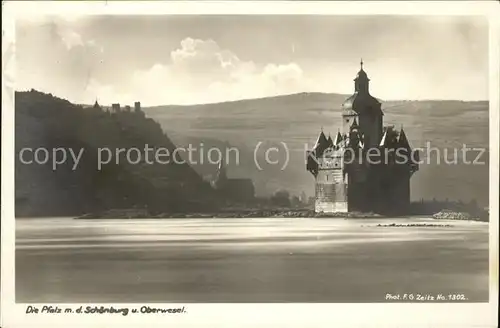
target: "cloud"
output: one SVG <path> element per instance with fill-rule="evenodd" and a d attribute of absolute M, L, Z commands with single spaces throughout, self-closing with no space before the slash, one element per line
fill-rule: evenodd
<path fill-rule="evenodd" d="M 246 98 L 272 96 L 279 94 L 299 92 L 307 88 L 307 79 L 305 79 L 303 71 L 297 63 L 279 64 L 269 64 L 259 68 L 253 61 L 243 61 L 234 53 L 227 49 L 222 49 L 215 41 L 186 38 L 180 42 L 180 48 L 176 49 L 170 53 L 170 62 L 166 64 L 155 64 L 149 69 L 136 71 L 132 78 L 131 86 L 145 102 L 153 104 L 187 104 L 226 101 Z"/>
<path fill-rule="evenodd" d="M 487 54 L 484 50 L 487 38 L 481 37 L 483 31 L 464 23 L 460 29 L 446 21 L 437 23 L 413 21 L 396 29 L 390 27 L 398 24 L 374 24 L 360 26 L 354 18 L 332 20 L 332 26 L 349 26 L 348 35 L 356 25 L 365 34 L 363 43 L 345 38 L 347 30 L 319 28 L 327 23 L 315 17 L 314 24 L 280 24 L 287 28 L 276 29 L 276 22 L 257 30 L 254 25 L 227 25 L 222 21 L 195 24 L 191 17 L 188 24 L 175 25 L 175 21 L 147 18 L 147 25 L 143 18 L 100 18 L 81 20 L 75 18 L 30 15 L 16 26 L 17 89 L 34 88 L 61 96 L 75 102 L 93 102 L 96 97 L 107 103 L 140 100 L 146 105 L 207 103 L 312 91 L 325 92 L 352 93 L 353 79 L 359 67 L 359 57 L 364 57 L 367 71 L 372 81 L 370 88 L 373 94 L 382 99 L 418 99 L 422 98 L 465 99 L 483 99 L 487 97 Z M 307 25 L 319 31 L 315 38 L 304 32 Z M 252 18 L 256 24 L 267 23 L 263 18 Z M 258 42 L 251 43 L 244 41 L 258 36 Z M 368 30 L 376 31 L 376 36 L 368 37 Z M 428 69 L 422 70 L 423 61 Z M 446 49 L 441 48 L 446 39 Z"/>
<path fill-rule="evenodd" d="M 34 88 L 46 92 L 50 92 L 78 103 L 93 103 L 97 97 L 100 103 L 107 104 L 116 102 L 127 103 L 139 100 L 146 105 L 206 103 L 276 95 L 304 91 L 307 87 L 307 80 L 301 67 L 296 63 L 272 63 L 258 65 L 252 61 L 242 59 L 233 51 L 220 47 L 218 43 L 211 39 L 184 38 L 174 50 L 167 53 L 163 60 L 147 68 L 122 67 L 130 73 L 117 77 L 116 67 L 108 66 L 104 60 L 106 56 L 105 48 L 94 39 L 87 40 L 73 25 L 59 21 L 50 21 L 38 28 L 22 30 L 23 36 L 20 42 L 22 51 L 18 59 L 20 64 L 18 71 L 18 89 L 27 89 Z M 33 56 L 34 49 L 44 49 L 37 56 Z"/>
<path fill-rule="evenodd" d="M 269 79 L 275 87 L 284 91 L 291 90 L 296 90 L 302 86 L 303 78 L 303 71 L 300 66 L 294 63 L 283 65 L 267 64 L 263 71 L 262 75 L 265 80 Z"/>
<path fill-rule="evenodd" d="M 169 68 L 172 73 L 183 79 L 187 79 L 192 83 L 205 87 L 214 81 L 223 81 L 227 82 L 238 79 L 247 74 L 252 73 L 255 69 L 255 65 L 251 62 L 244 62 L 238 58 L 238 56 L 229 50 L 220 48 L 218 44 L 212 40 L 203 40 L 187 38 L 180 42 L 180 48 L 171 52 L 170 57 L 171 60 Z"/>
<path fill-rule="evenodd" d="M 22 26 L 18 26 L 17 53 L 16 51 L 17 69 L 16 89 L 23 90 L 34 88 L 41 91 L 50 92 L 75 102 L 82 102 L 87 100 L 85 94 L 91 80 L 96 78 L 102 62 L 103 47 L 92 40 L 87 40 L 73 28 L 67 24 L 54 21 L 48 21 L 42 25 L 36 24 L 37 28 Z"/>
<path fill-rule="evenodd" d="M 61 39 L 67 48 L 68 50 L 76 46 L 83 46 L 84 44 L 80 35 L 77 33 L 73 31 L 66 29 L 62 31 L 60 31 L 61 35 Z"/>

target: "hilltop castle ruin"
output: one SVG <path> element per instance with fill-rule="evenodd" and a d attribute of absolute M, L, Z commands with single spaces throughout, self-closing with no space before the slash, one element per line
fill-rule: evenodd
<path fill-rule="evenodd" d="M 113 103 L 110 108 L 104 108 L 98 103 L 97 98 L 93 106 L 95 110 L 105 111 L 111 113 L 116 113 L 114 114 L 126 112 L 127 113 L 133 112 L 140 115 L 144 116 L 144 112 L 142 111 L 141 104 L 138 100 L 134 104 L 134 111 L 132 111 L 131 106 L 127 104 L 123 109 L 119 103 Z"/>

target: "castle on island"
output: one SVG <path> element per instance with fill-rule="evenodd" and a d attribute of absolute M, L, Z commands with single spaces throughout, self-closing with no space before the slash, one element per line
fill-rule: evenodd
<path fill-rule="evenodd" d="M 402 127 L 399 131 L 392 126 L 383 126 L 383 114 L 380 102 L 369 93 L 369 79 L 363 68 L 363 61 L 361 61 L 361 67 L 354 81 L 354 94 L 345 100 L 342 106 L 342 125 L 334 139 L 327 137 L 322 130 L 314 147 L 306 153 L 307 159 L 306 169 L 315 177 L 315 211 L 326 213 L 360 211 L 365 212 L 388 213 L 405 213 L 408 209 L 410 202 L 410 178 L 419 169 L 417 152 L 412 151 L 407 137 Z"/>

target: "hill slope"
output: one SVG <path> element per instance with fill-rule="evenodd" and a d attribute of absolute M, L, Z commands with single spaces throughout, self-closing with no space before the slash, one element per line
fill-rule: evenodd
<path fill-rule="evenodd" d="M 173 161 L 166 165 L 156 163 L 152 165 L 144 164 L 144 160 L 138 164 L 131 164 L 122 156 L 117 164 L 115 158 L 108 164 L 99 169 L 97 156 L 99 148 L 107 147 L 114 153 L 117 148 L 131 148 L 144 149 L 146 144 L 152 147 L 165 147 L 172 153 L 175 146 L 163 132 L 159 124 L 153 120 L 136 113 L 109 114 L 94 108 L 85 108 L 46 94 L 33 91 L 16 93 L 16 155 L 24 148 L 46 148 L 52 153 L 52 149 L 57 148 L 73 149 L 75 154 L 84 149 L 80 162 L 74 171 L 74 161 L 69 159 L 53 171 L 51 161 L 43 165 L 33 164 L 22 164 L 17 156 L 15 171 L 16 195 L 16 216 L 43 216 L 74 215 L 101 210 L 117 208 L 148 208 L 153 211 L 179 211 L 207 206 L 214 197 L 211 187 L 187 164 L 178 164 Z M 33 159 L 29 153 L 25 153 L 27 160 Z"/>
<path fill-rule="evenodd" d="M 229 165 L 229 175 L 237 177 L 249 177 L 253 179 L 259 194 L 268 195 L 281 188 L 286 188 L 298 196 L 304 190 L 310 197 L 314 192 L 314 182 L 312 177 L 304 168 L 304 149 L 313 145 L 321 129 L 334 135 L 340 125 L 340 107 L 346 95 L 315 93 L 302 93 L 291 95 L 213 104 L 186 106 L 159 106 L 144 109 L 146 115 L 157 121 L 178 146 L 192 145 L 196 147 L 203 145 L 204 149 L 234 147 L 239 150 L 239 165 L 231 158 Z M 452 148 L 460 149 L 464 146 L 489 148 L 488 102 L 436 101 L 382 101 L 385 125 L 391 124 L 404 127 L 412 147 L 424 147 L 428 141 L 431 147 L 449 149 L 448 156 L 453 156 Z M 412 199 L 452 199 L 468 201 L 474 199 L 484 206 L 488 204 L 488 152 L 481 156 L 486 165 L 455 164 L 446 165 L 442 151 L 439 164 L 433 152 L 429 164 L 423 164 L 412 180 Z M 280 165 L 264 165 L 265 144 L 276 146 L 281 149 Z M 215 173 L 215 165 L 205 163 L 192 166 L 203 176 Z M 285 169 L 280 170 L 285 160 L 283 141 L 290 151 L 290 160 Z M 254 162 L 254 152 L 259 142 L 265 143 L 257 150 L 257 157 L 264 169 L 259 171 Z M 469 154 L 468 160 L 473 160 L 478 152 Z"/>

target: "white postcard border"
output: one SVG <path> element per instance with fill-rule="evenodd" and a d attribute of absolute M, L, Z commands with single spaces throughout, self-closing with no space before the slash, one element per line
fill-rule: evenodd
<path fill-rule="evenodd" d="M 135 327 L 139 324 L 152 327 L 159 326 L 191 327 L 195 326 L 232 327 L 252 327 L 266 325 L 273 327 L 333 327 L 337 326 L 410 327 L 435 326 L 464 327 L 468 326 L 487 327 L 497 327 L 498 278 L 498 192 L 499 170 L 500 38 L 500 6 L 495 1 L 389 2 L 307 2 L 297 1 L 289 2 L 245 1 L 241 2 L 221 1 L 193 1 L 179 2 L 147 1 L 108 2 L 20 1 L 22 2 L 2 2 L 2 60 L 3 64 L 2 81 L 2 210 L 1 320 L 1 327 L 109 327 L 110 324 Z M 349 304 L 336 303 L 332 304 L 180 304 L 188 309 L 188 313 L 180 315 L 78 315 L 25 315 L 26 304 L 16 304 L 14 267 L 15 255 L 14 182 L 14 112 L 13 85 L 7 82 L 15 80 L 12 74 L 15 69 L 14 52 L 6 52 L 10 46 L 15 48 L 14 18 L 34 19 L 47 14 L 63 15 L 68 19 L 80 15 L 112 14 L 117 15 L 143 14 L 283 14 L 340 15 L 379 15 L 386 14 L 409 15 L 486 15 L 490 17 L 490 215 L 490 303 L 432 304 L 393 304 L 389 303 Z M 151 307 L 171 307 L 176 305 L 153 303 Z M 139 307 L 146 304 L 123 304 L 128 307 Z M 54 304 L 63 308 L 73 306 L 69 304 Z M 120 304 L 101 304 L 108 306 L 120 307 Z M 78 306 L 87 304 L 73 304 Z"/>

